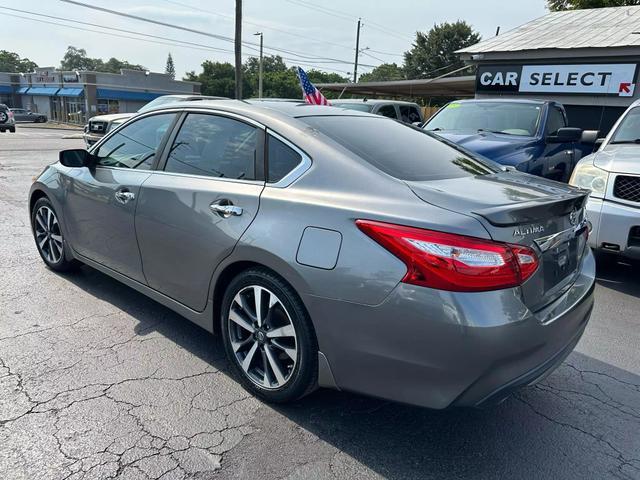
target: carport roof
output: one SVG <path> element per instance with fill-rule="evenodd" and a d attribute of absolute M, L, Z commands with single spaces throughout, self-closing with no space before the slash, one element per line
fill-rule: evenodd
<path fill-rule="evenodd" d="M 640 47 L 640 6 L 626 6 L 553 12 L 522 25 L 505 33 L 457 51 L 463 54 L 473 54 L 497 52 L 510 52 L 553 49 L 613 48 L 618 47 Z"/>
<path fill-rule="evenodd" d="M 364 95 L 379 95 L 409 97 L 473 97 L 475 93 L 475 76 L 458 76 L 433 79 L 403 80 L 378 82 L 342 83 L 317 84 L 318 89 Z"/>

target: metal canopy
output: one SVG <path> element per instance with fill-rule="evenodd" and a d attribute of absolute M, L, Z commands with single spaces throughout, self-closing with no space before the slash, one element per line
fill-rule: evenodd
<path fill-rule="evenodd" d="M 372 96 L 401 97 L 473 97 L 475 93 L 475 76 L 461 76 L 432 79 L 404 80 L 395 81 L 373 82 L 316 84 L 320 90 Z"/>

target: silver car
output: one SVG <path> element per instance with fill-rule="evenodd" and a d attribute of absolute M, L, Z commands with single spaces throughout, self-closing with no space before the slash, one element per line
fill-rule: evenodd
<path fill-rule="evenodd" d="M 433 408 L 490 404 L 501 400 L 518 387 L 533 383 L 554 369 L 574 348 L 585 328 L 592 310 L 595 266 L 587 241 L 588 225 L 584 217 L 586 191 L 517 172 L 510 172 L 423 131 L 380 116 L 334 108 L 281 102 L 200 101 L 170 105 L 136 116 L 107 135 L 90 150 L 67 150 L 37 178 L 30 191 L 29 203 L 35 242 L 44 262 L 53 270 L 69 270 L 84 262 L 173 309 L 210 332 L 220 333 L 233 369 L 247 390 L 273 403 L 295 400 L 321 385 Z"/>
<path fill-rule="evenodd" d="M 590 238 L 590 245 L 601 252 L 640 260 L 640 101 L 635 101 L 619 119 L 596 152 L 582 159 L 575 167 L 570 184 L 592 190 L 587 205 L 587 216 L 593 224 L 593 234 Z"/>
<path fill-rule="evenodd" d="M 14 120 L 17 122 L 24 122 L 43 123 L 47 123 L 47 116 L 43 114 L 30 111 L 30 110 L 19 108 L 12 108 L 11 110 L 14 115 Z"/>

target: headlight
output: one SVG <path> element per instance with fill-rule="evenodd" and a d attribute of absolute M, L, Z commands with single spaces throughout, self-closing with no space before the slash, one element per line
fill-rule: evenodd
<path fill-rule="evenodd" d="M 604 195 L 609 175 L 607 171 L 600 169 L 589 163 L 584 163 L 576 166 L 569 182 L 571 185 L 582 188 L 591 190 L 592 196 L 602 198 Z"/>

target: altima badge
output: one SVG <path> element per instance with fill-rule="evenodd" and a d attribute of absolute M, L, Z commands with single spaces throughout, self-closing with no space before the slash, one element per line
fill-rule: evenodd
<path fill-rule="evenodd" d="M 513 232 L 513 237 L 525 236 L 533 234 L 542 233 L 545 231 L 544 227 L 541 225 L 532 225 L 524 227 L 517 227 Z"/>

